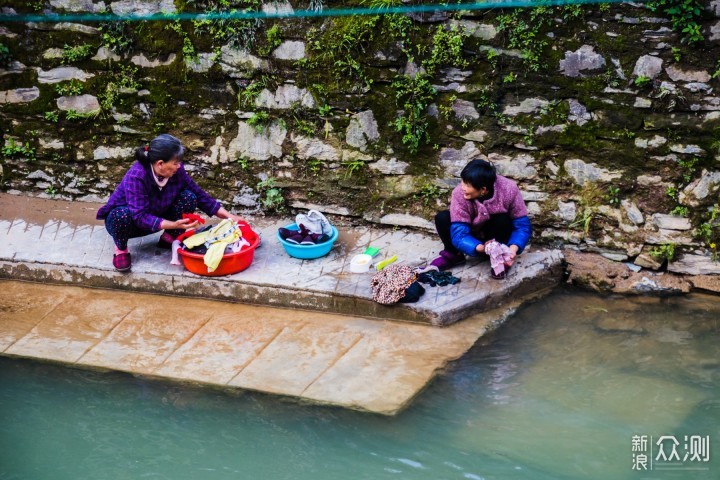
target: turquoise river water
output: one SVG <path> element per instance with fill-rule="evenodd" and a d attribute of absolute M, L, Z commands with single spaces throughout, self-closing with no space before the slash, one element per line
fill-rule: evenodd
<path fill-rule="evenodd" d="M 584 479 L 720 479 L 720 298 L 700 295 L 671 298 L 603 298 L 588 294 L 562 290 L 523 308 L 495 334 L 482 339 L 470 352 L 443 372 L 403 413 L 391 418 L 334 408 L 303 405 L 287 399 L 247 392 L 235 393 L 155 381 L 117 373 L 87 371 L 23 360 L 0 358 L 0 480 L 115 479 L 501 479 L 505 480 Z M 674 439 L 679 463 L 669 448 Z M 660 446 L 667 458 L 656 458 Z"/>

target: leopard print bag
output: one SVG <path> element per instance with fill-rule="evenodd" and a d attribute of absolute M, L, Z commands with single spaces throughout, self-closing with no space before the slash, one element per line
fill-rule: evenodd
<path fill-rule="evenodd" d="M 405 295 L 407 290 L 416 279 L 416 274 L 410 267 L 402 265 L 390 265 L 374 275 L 371 280 L 372 294 L 372 299 L 378 303 L 388 305 L 396 303 L 402 299 Z"/>

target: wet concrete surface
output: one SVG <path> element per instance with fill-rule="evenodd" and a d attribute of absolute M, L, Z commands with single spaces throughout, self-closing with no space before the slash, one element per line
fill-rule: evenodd
<path fill-rule="evenodd" d="M 309 311 L 272 308 L 147 294 L 0 280 L 0 354 L 61 362 L 79 367 L 112 369 L 140 375 L 233 388 L 247 389 L 302 398 L 306 400 L 384 414 L 397 414 L 450 361 L 463 355 L 479 337 L 501 324 L 520 302 L 515 302 L 502 309 L 476 315 L 449 327 L 440 329 L 426 325 L 327 314 Z"/>

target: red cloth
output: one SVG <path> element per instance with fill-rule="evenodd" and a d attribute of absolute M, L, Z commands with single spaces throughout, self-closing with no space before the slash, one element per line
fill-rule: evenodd
<path fill-rule="evenodd" d="M 196 222 L 194 221 L 200 222 L 198 223 L 202 225 L 206 223 L 205 222 L 204 218 L 197 214 L 191 213 L 183 213 L 182 218 L 191 220 L 191 222 Z"/>

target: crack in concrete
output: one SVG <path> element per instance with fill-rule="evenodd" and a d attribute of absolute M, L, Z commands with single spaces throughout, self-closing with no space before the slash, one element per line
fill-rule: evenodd
<path fill-rule="evenodd" d="M 303 396 L 308 389 L 314 384 L 342 358 L 360 342 L 366 336 L 363 334 L 359 334 L 355 340 L 339 355 L 314 379 L 303 389 L 299 396 Z"/>
<path fill-rule="evenodd" d="M 99 339 L 96 343 L 87 348 L 74 362 L 76 364 L 80 363 L 83 357 L 85 356 L 98 345 L 111 336 L 113 333 L 126 318 L 137 309 L 137 307 L 133 307 L 124 315 L 120 319 L 107 333 L 104 337 Z"/>

